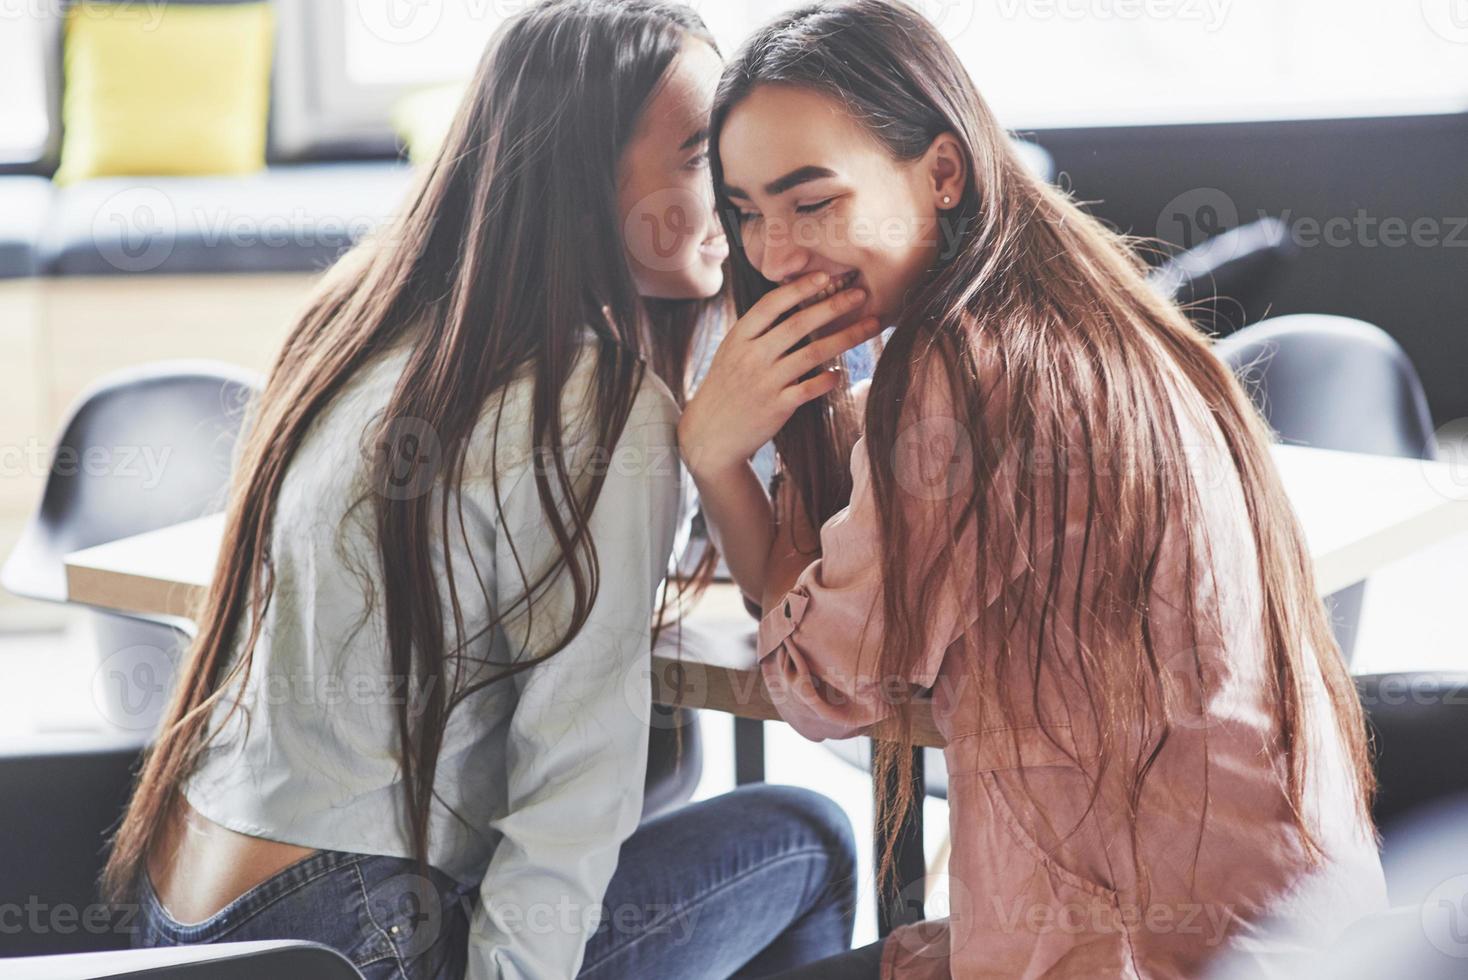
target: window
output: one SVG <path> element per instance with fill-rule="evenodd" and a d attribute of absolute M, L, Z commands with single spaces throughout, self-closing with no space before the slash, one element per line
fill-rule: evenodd
<path fill-rule="evenodd" d="M 42 156 L 49 132 L 43 57 L 44 49 L 42 24 L 37 13 L 26 13 L 26 5 L 9 12 L 0 4 L 0 91 L 5 94 L 0 100 L 0 162 L 31 162 Z"/>
<path fill-rule="evenodd" d="M 945 29 L 985 96 L 1008 126 L 1019 128 L 1379 115 L 1462 110 L 1468 106 L 1468 0 L 1101 0 L 992 0 L 970 4 L 931 0 L 925 5 L 949 13 Z"/>
<path fill-rule="evenodd" d="M 948 38 L 1004 124 L 1015 129 L 1447 112 L 1468 109 L 1468 0 L 911 0 Z M 294 8 L 309 40 L 297 59 L 314 125 L 326 132 L 386 132 L 391 105 L 406 89 L 469 76 L 497 26 L 535 0 L 276 0 L 279 8 Z M 691 0 L 728 56 L 760 24 L 805 0 Z M 282 64 L 289 64 L 290 36 L 282 29 Z"/>
<path fill-rule="evenodd" d="M 407 86 L 469 78 L 496 27 L 509 15 L 528 4 L 498 0 L 462 0 L 440 3 L 417 0 L 343 0 L 346 15 L 344 21 L 346 74 L 352 83 L 368 86 Z"/>

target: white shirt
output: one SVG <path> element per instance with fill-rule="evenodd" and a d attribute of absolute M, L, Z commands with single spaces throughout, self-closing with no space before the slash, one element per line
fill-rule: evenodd
<path fill-rule="evenodd" d="M 480 890 L 470 935 L 467 978 L 574 977 L 624 841 L 640 822 L 650 713 L 649 634 L 655 594 L 667 570 L 686 494 L 675 442 L 678 408 L 670 392 L 649 368 L 617 446 L 603 462 L 607 475 L 589 522 L 599 565 L 599 590 L 586 622 L 570 644 L 544 662 L 472 694 L 452 714 L 445 730 L 430 818 L 429 863 Z M 412 857 L 402 808 L 394 699 L 406 692 L 390 681 L 381 601 L 368 610 L 369 594 L 380 587 L 363 427 L 384 408 L 408 356 L 403 347 L 364 367 L 309 431 L 284 480 L 273 522 L 271 552 L 276 585 L 256 649 L 246 699 L 251 725 L 238 712 L 206 751 L 184 794 L 209 819 L 240 832 L 309 847 Z M 498 609 L 507 609 L 558 552 L 546 526 L 531 466 L 531 378 L 522 375 L 506 388 L 496 450 L 492 446 L 499 394 L 491 396 L 470 440 L 462 481 L 462 533 L 451 497 L 449 546 L 470 655 L 504 663 L 545 653 L 569 621 L 573 590 L 565 572 L 533 603 L 533 613 L 479 635 Z M 579 497 L 592 471 L 595 343 L 586 343 L 563 394 L 563 437 Z M 454 638 L 438 513 L 442 480 L 433 487 L 432 547 L 449 646 Z M 499 475 L 502 517 L 496 510 L 491 474 Z M 466 679 L 498 669 L 466 667 Z"/>

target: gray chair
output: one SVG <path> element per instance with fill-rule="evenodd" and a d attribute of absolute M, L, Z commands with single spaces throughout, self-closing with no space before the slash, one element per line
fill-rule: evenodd
<path fill-rule="evenodd" d="M 0 585 L 19 596 L 53 602 L 67 602 L 64 557 L 69 552 L 196 518 L 222 508 L 247 403 L 262 384 L 257 373 L 212 361 L 165 361 L 108 375 L 81 396 L 62 428 L 41 501 L 0 572 Z M 150 732 L 160 716 L 167 693 L 167 677 L 188 639 L 187 624 L 169 617 L 118 614 L 96 611 L 92 617 L 100 665 L 115 681 L 104 709 L 110 722 L 124 730 Z"/>
<path fill-rule="evenodd" d="M 0 960 L 0 976 L 12 976 L 29 980 L 100 980 L 125 977 L 131 980 L 287 980 L 361 980 L 362 974 L 339 952 L 321 944 L 293 941 L 265 941 L 228 943 L 37 957 L 8 961 Z"/>
<path fill-rule="evenodd" d="M 1468 672 L 1408 672 L 1357 676 L 1356 685 L 1368 718 L 1373 744 L 1379 790 L 1373 813 L 1383 836 L 1383 855 L 1390 856 L 1396 845 L 1396 828 L 1444 800 L 1468 795 Z"/>
<path fill-rule="evenodd" d="M 1177 302 L 1197 325 L 1212 335 L 1225 335 L 1262 318 L 1267 310 L 1271 291 L 1286 271 L 1298 251 L 1284 222 L 1274 218 L 1263 218 L 1215 236 L 1162 262 L 1150 275 L 1150 282 L 1158 291 Z"/>
<path fill-rule="evenodd" d="M 175 523 L 217 509 L 228 478 L 244 404 L 259 385 L 255 375 L 222 363 L 188 361 L 157 364 L 108 376 L 80 398 L 64 425 L 40 504 L 0 573 L 0 583 L 18 596 L 63 603 L 67 600 L 63 557 L 71 551 Z M 98 909 L 95 882 L 104 861 L 105 834 L 123 812 L 138 759 L 162 709 L 173 663 L 188 638 L 181 622 L 162 617 L 126 616 L 98 611 L 92 617 L 103 674 L 99 704 L 115 732 L 15 739 L 0 744 L 0 832 L 4 836 L 0 893 L 23 908 L 32 896 L 49 909 Z M 128 944 L 110 918 L 69 928 L 29 928 L 0 934 L 0 951 L 11 956 L 114 948 Z"/>
<path fill-rule="evenodd" d="M 1285 442 L 1327 449 L 1424 459 L 1436 458 L 1436 441 L 1423 387 L 1403 349 L 1379 327 L 1346 317 L 1315 314 L 1302 314 L 1267 319 L 1216 342 L 1214 351 L 1241 378 L 1267 422 Z M 1349 663 L 1352 654 L 1365 582 L 1333 594 L 1328 600 L 1338 642 Z"/>
<path fill-rule="evenodd" d="M 130 916 L 101 904 L 95 883 L 103 865 L 106 834 L 124 811 L 143 744 L 141 736 L 121 734 L 60 734 L 0 739 L 0 908 L 14 909 L 16 917 L 0 930 L 0 958 L 127 948 Z M 0 960 L 0 976 L 7 972 Z"/>

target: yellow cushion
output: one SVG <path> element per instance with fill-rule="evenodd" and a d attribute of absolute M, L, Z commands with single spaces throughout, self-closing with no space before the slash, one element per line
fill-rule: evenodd
<path fill-rule="evenodd" d="M 273 10 L 268 2 L 209 5 L 106 3 L 87 2 L 70 7 L 65 22 L 63 141 L 60 165 L 54 180 L 59 184 L 108 175 L 187 175 L 247 173 L 264 167 L 274 23 Z"/>

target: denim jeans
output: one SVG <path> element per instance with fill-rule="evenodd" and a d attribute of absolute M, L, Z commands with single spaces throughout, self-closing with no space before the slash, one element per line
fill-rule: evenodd
<path fill-rule="evenodd" d="M 844 813 L 830 799 L 796 787 L 756 784 L 667 812 L 642 824 L 623 845 L 598 927 L 586 946 L 580 977 L 602 980 L 625 977 L 646 980 L 769 976 L 849 949 L 854 924 L 855 852 L 852 831 Z M 456 980 L 463 974 L 470 915 L 478 891 L 433 868 L 426 883 L 408 859 L 324 850 L 299 861 L 252 888 L 207 920 L 186 925 L 169 918 L 143 875 L 141 928 L 133 943 L 142 946 L 271 939 L 306 939 L 340 950 L 370 980 Z"/>

